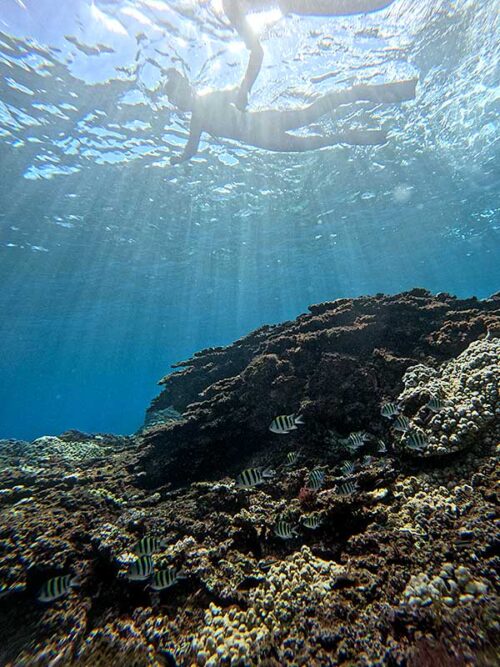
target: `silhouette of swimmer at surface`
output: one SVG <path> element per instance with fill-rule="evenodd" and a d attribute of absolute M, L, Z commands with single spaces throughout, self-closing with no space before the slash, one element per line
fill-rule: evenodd
<path fill-rule="evenodd" d="M 170 163 L 174 165 L 188 160 L 197 153 L 203 131 L 213 136 L 235 140 L 255 147 L 278 152 L 302 152 L 339 144 L 364 145 L 378 145 L 386 142 L 386 133 L 382 130 L 365 130 L 361 129 L 345 130 L 337 134 L 302 136 L 293 136 L 289 131 L 298 129 L 313 123 L 339 106 L 361 101 L 380 103 L 396 103 L 415 99 L 416 79 L 377 85 L 360 85 L 326 94 L 307 106 L 296 110 L 269 110 L 250 112 L 243 112 L 234 105 L 239 89 L 219 90 L 201 95 L 195 92 L 186 77 L 170 68 L 165 89 L 168 99 L 181 111 L 192 112 L 189 138 L 182 155 L 172 157 Z"/>
<path fill-rule="evenodd" d="M 282 14 L 294 14 L 298 15 L 324 17 L 347 16 L 372 12 L 384 9 L 392 4 L 394 0 L 237 0 L 223 0 L 223 8 L 227 18 L 243 40 L 250 53 L 248 65 L 237 96 L 234 102 L 238 108 L 244 109 L 248 102 L 248 97 L 261 69 L 264 54 L 263 49 L 258 38 L 247 21 L 247 13 L 259 10 L 266 10 L 278 7 Z"/>

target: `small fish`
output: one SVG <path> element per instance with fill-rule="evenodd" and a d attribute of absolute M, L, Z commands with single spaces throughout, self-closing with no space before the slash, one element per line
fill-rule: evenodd
<path fill-rule="evenodd" d="M 357 490 L 358 490 L 358 486 L 357 482 L 348 481 L 336 486 L 337 487 L 337 493 L 341 495 L 349 495 L 353 493 Z"/>
<path fill-rule="evenodd" d="M 149 556 L 156 552 L 160 551 L 166 547 L 167 547 L 167 541 L 154 537 L 149 536 L 145 536 L 136 544 L 133 550 L 136 555 L 141 556 Z"/>
<path fill-rule="evenodd" d="M 50 602 L 54 601 L 70 592 L 71 588 L 79 585 L 79 578 L 71 575 L 65 575 L 63 576 L 57 576 L 50 579 L 43 585 L 38 594 L 38 600 L 45 602 Z"/>
<path fill-rule="evenodd" d="M 275 418 L 270 425 L 269 428 L 270 431 L 277 434 L 286 434 L 293 430 L 297 430 L 297 425 L 300 425 L 304 423 L 301 415 L 292 414 L 290 415 L 282 415 Z"/>
<path fill-rule="evenodd" d="M 427 408 L 434 412 L 436 412 L 445 407 L 446 403 L 440 396 L 436 395 L 432 395 L 429 400 L 427 404 Z"/>
<path fill-rule="evenodd" d="M 269 468 L 250 468 L 242 471 L 236 479 L 236 486 L 239 488 L 251 488 L 262 483 L 267 479 L 272 477 L 275 475 L 275 471 Z"/>
<path fill-rule="evenodd" d="M 261 571 L 266 572 L 270 570 L 272 566 L 276 564 L 278 561 L 277 559 L 270 557 L 272 558 L 260 560 L 258 564 L 258 567 Z"/>
<path fill-rule="evenodd" d="M 400 409 L 396 403 L 390 402 L 381 405 L 381 415 L 386 418 L 390 419 L 395 416 L 399 415 Z"/>
<path fill-rule="evenodd" d="M 295 528 L 288 522 L 284 520 L 279 520 L 274 527 L 274 531 L 277 536 L 283 539 L 289 539 L 298 535 Z"/>
<path fill-rule="evenodd" d="M 410 431 L 407 435 L 405 442 L 406 446 L 411 449 L 420 451 L 428 446 L 428 442 L 426 436 L 420 431 Z"/>
<path fill-rule="evenodd" d="M 307 484 L 307 488 L 314 490 L 320 489 L 323 485 L 325 476 L 325 472 L 319 468 L 314 468 L 309 474 Z"/>
<path fill-rule="evenodd" d="M 362 458 L 361 463 L 362 465 L 367 466 L 374 462 L 375 458 L 373 456 L 367 455 Z"/>
<path fill-rule="evenodd" d="M 349 461 L 344 461 L 346 462 L 343 462 L 340 468 L 342 475 L 346 476 L 350 475 L 354 472 L 355 468 L 355 466 L 353 462 Z"/>
<path fill-rule="evenodd" d="M 403 432 L 404 433 L 408 431 L 410 427 L 410 420 L 404 415 L 399 415 L 394 422 L 393 427 L 395 431 Z"/>
<path fill-rule="evenodd" d="M 310 529 L 314 530 L 321 526 L 323 521 L 321 516 L 317 514 L 313 514 L 306 517 L 303 517 L 302 522 L 304 526 Z"/>
<path fill-rule="evenodd" d="M 399 532 L 400 532 L 413 535 L 424 536 L 426 535 L 425 531 L 424 531 L 419 527 L 414 527 L 409 524 L 405 524 L 404 526 L 399 528 Z"/>
<path fill-rule="evenodd" d="M 149 587 L 153 590 L 158 591 L 165 589 L 174 585 L 182 579 L 186 578 L 186 576 L 183 572 L 179 571 L 174 567 L 169 567 L 154 574 L 152 582 Z"/>
<path fill-rule="evenodd" d="M 285 466 L 288 467 L 292 466 L 296 464 L 298 460 L 300 455 L 298 451 L 292 451 L 287 454 Z"/>
<path fill-rule="evenodd" d="M 149 578 L 153 572 L 154 565 L 151 556 L 141 556 L 129 565 L 128 574 L 128 579 L 132 581 L 143 581 Z"/>
<path fill-rule="evenodd" d="M 377 441 L 377 453 L 382 454 L 383 454 L 387 453 L 387 449 L 386 445 L 383 440 L 379 439 Z"/>
<path fill-rule="evenodd" d="M 368 438 L 368 434 L 364 431 L 358 431 L 360 432 L 351 433 L 347 440 L 347 448 L 353 452 L 362 447 Z"/>

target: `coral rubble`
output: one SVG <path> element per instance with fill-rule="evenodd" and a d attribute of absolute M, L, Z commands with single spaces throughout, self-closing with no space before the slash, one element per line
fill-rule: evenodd
<path fill-rule="evenodd" d="M 310 314 L 276 327 L 265 327 L 227 348 L 202 352 L 162 383 L 165 388 L 150 410 L 143 430 L 134 437 L 95 436 L 73 432 L 32 442 L 0 441 L 0 664 L 10 667 L 51 666 L 238 666 L 331 665 L 410 667 L 498 664 L 498 537 L 494 526 L 498 502 L 497 467 L 500 450 L 499 352 L 500 298 L 464 301 L 418 290 L 396 296 L 343 300 L 311 307 Z M 156 570 L 183 573 L 161 592 L 129 577 L 130 565 L 147 550 Z M 428 447 L 420 452 L 406 447 L 406 433 L 395 431 L 379 410 L 384 401 L 396 401 L 412 429 L 422 432 Z M 78 576 L 78 584 L 56 600 L 44 603 L 37 599 L 41 587 L 52 577 Z M 286 435 L 267 430 L 274 416 L 300 412 L 305 423 Z M 242 470 L 251 467 L 272 467 L 276 473 L 244 489 L 234 481 Z M 291 528 L 285 539 L 275 530 L 278 523 Z"/>

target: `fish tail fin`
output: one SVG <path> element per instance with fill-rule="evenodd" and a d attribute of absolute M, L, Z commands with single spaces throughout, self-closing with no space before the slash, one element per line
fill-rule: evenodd
<path fill-rule="evenodd" d="M 303 415 L 299 414 L 298 415 L 294 415 L 294 421 L 295 425 L 299 424 L 302 425 L 304 424 L 303 417 Z"/>
<path fill-rule="evenodd" d="M 82 579 L 79 575 L 74 575 L 70 580 L 69 585 L 72 589 L 74 587 L 78 587 L 81 585 Z"/>
<path fill-rule="evenodd" d="M 188 574 L 187 572 L 183 570 L 180 570 L 176 572 L 176 575 L 177 579 L 187 579 L 189 575 Z"/>

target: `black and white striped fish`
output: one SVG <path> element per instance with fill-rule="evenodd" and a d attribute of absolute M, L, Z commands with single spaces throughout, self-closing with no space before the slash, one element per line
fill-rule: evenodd
<path fill-rule="evenodd" d="M 290 539 L 298 535 L 295 528 L 288 522 L 284 520 L 279 520 L 274 527 L 274 531 L 277 536 L 283 539 Z"/>
<path fill-rule="evenodd" d="M 357 432 L 351 433 L 347 439 L 346 445 L 349 450 L 353 452 L 362 447 L 367 440 L 369 436 L 365 431 L 361 431 Z"/>
<path fill-rule="evenodd" d="M 404 433 L 408 431 L 410 427 L 410 420 L 404 415 L 399 415 L 396 419 L 393 424 L 393 429 L 396 431 L 402 432 Z"/>
<path fill-rule="evenodd" d="M 382 416 L 389 419 L 399 414 L 400 410 L 399 406 L 395 403 L 391 402 L 387 402 L 382 405 L 380 411 Z"/>
<path fill-rule="evenodd" d="M 442 397 L 438 395 L 432 395 L 426 405 L 428 409 L 434 412 L 441 410 L 446 405 L 446 401 Z"/>
<path fill-rule="evenodd" d="M 152 590 L 159 591 L 165 589 L 174 585 L 182 579 L 186 578 L 185 574 L 174 567 L 169 567 L 155 573 L 150 587 Z"/>
<path fill-rule="evenodd" d="M 143 581 L 149 578 L 153 572 L 154 566 L 151 556 L 145 555 L 137 559 L 129 565 L 128 572 L 128 579 L 132 581 Z"/>
<path fill-rule="evenodd" d="M 411 430 L 407 435 L 405 440 L 405 444 L 409 449 L 418 450 L 420 451 L 424 449 L 428 446 L 428 441 L 424 433 L 421 431 Z"/>
<path fill-rule="evenodd" d="M 265 469 L 260 467 L 261 468 L 251 468 L 243 470 L 236 479 L 236 486 L 239 488 L 251 488 L 262 483 L 267 479 L 271 478 L 275 475 L 275 471 L 270 468 Z"/>
<path fill-rule="evenodd" d="M 302 524 L 306 527 L 310 529 L 314 530 L 321 526 L 323 521 L 322 517 L 318 514 L 313 514 L 302 518 Z"/>
<path fill-rule="evenodd" d="M 71 575 L 55 576 L 44 583 L 38 594 L 38 600 L 45 602 L 52 602 L 65 595 L 74 587 L 79 585 L 79 578 Z"/>
<path fill-rule="evenodd" d="M 141 556 L 149 556 L 156 552 L 160 551 L 166 547 L 168 543 L 164 540 L 155 537 L 149 536 L 145 536 L 135 545 L 133 550 L 136 555 Z"/>
<path fill-rule="evenodd" d="M 287 454 L 286 459 L 285 466 L 288 467 L 292 466 L 296 464 L 298 460 L 300 455 L 298 451 L 292 451 Z"/>
<path fill-rule="evenodd" d="M 380 439 L 378 439 L 377 442 L 377 453 L 382 454 L 383 454 L 387 453 L 387 449 L 386 445 L 384 441 Z"/>
<path fill-rule="evenodd" d="M 344 461 L 341 466 L 340 468 L 342 475 L 346 476 L 350 475 L 354 472 L 355 468 L 355 464 L 353 462 L 349 461 Z"/>
<path fill-rule="evenodd" d="M 270 431 L 277 434 L 286 434 L 293 430 L 297 430 L 297 425 L 301 425 L 304 423 L 301 415 L 292 414 L 290 415 L 282 415 L 275 418 L 270 425 L 269 428 Z"/>
<path fill-rule="evenodd" d="M 307 487 L 312 490 L 316 490 L 320 489 L 323 485 L 325 477 L 325 472 L 319 468 L 315 468 L 310 472 L 308 476 Z"/>
<path fill-rule="evenodd" d="M 341 495 L 349 495 L 353 493 L 358 490 L 358 485 L 356 481 L 347 481 L 337 486 L 337 493 Z"/>

